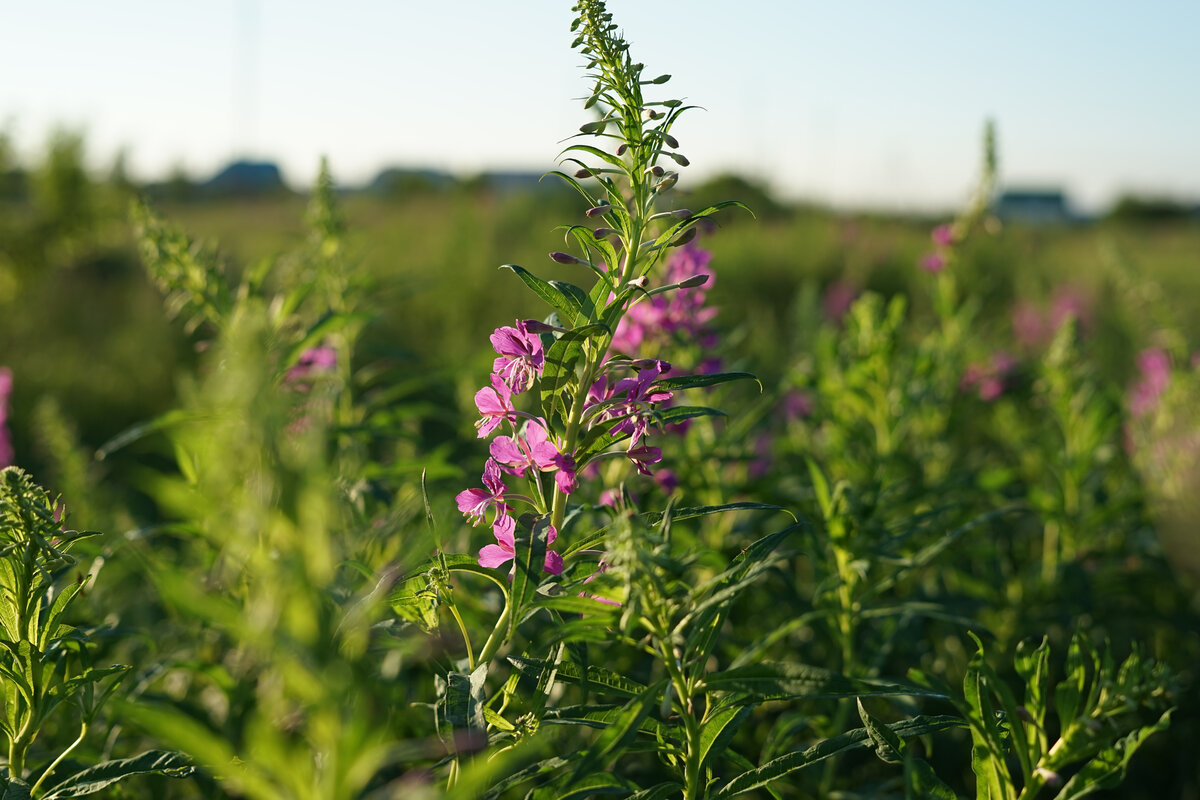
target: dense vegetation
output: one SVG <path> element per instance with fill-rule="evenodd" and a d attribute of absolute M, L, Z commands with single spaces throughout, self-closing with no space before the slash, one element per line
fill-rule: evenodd
<path fill-rule="evenodd" d="M 1199 733 L 1200 573 L 1193 522 L 1200 479 L 1199 223 L 1185 216 L 1126 213 L 1078 227 L 1018 227 L 991 217 L 994 147 L 987 143 L 979 192 L 954 219 L 902 219 L 785 205 L 735 178 L 688 186 L 685 106 L 653 95 L 667 81 L 642 75 L 596 2 L 582 2 L 577 43 L 591 63 L 595 103 L 557 189 L 505 193 L 480 182 L 339 197 L 326 170 L 310 195 L 214 200 L 161 191 L 149 206 L 119 169 L 103 180 L 87 174 L 80 137 L 56 136 L 40 163 L 21 166 L 0 146 L 0 430 L 0 457 L 17 465 L 0 483 L 0 585 L 3 589 L 4 797 L 69 797 L 100 790 L 126 797 L 908 797 L 1067 798 L 1105 789 L 1124 797 L 1191 797 L 1200 787 L 1192 744 Z"/>

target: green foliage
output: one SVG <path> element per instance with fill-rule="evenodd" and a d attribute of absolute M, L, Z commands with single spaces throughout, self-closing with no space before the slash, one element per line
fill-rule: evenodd
<path fill-rule="evenodd" d="M 192 772 L 188 759 L 179 753 L 151 752 L 132 758 L 105 762 L 73 771 L 63 760 L 80 745 L 129 666 L 95 667 L 90 657 L 88 632 L 65 622 L 70 606 L 83 586 L 83 579 L 63 585 L 60 577 L 76 563 L 68 552 L 77 541 L 98 534 L 65 529 L 65 510 L 23 471 L 10 467 L 0 471 L 0 660 L 0 689 L 3 693 L 3 713 L 0 717 L 0 730 L 7 743 L 7 773 L 2 779 L 6 797 L 61 798 L 89 795 L 132 775 L 152 773 L 183 777 Z M 78 738 L 65 746 L 37 741 L 53 717 L 78 717 Z M 27 762 L 37 744 L 46 755 L 58 754 L 33 771 Z"/>

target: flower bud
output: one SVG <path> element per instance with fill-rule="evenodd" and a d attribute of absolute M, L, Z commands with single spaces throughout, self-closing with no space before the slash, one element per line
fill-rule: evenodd
<path fill-rule="evenodd" d="M 592 172 L 585 168 L 581 168 L 575 172 L 574 177 L 581 179 L 592 177 Z"/>
<path fill-rule="evenodd" d="M 651 83 L 658 85 L 664 84 L 670 80 L 671 76 L 668 74 L 664 74 L 655 78 Z"/>
<path fill-rule="evenodd" d="M 657 192 L 664 192 L 672 188 L 677 182 L 678 178 L 678 174 L 674 172 L 670 172 L 654 187 Z"/>
<path fill-rule="evenodd" d="M 645 290 L 649 282 L 647 277 L 643 275 L 629 281 L 628 285 Z"/>
<path fill-rule="evenodd" d="M 674 149 L 678 149 L 679 145 L 678 141 L 672 135 L 668 133 L 664 133 L 663 136 L 664 141 L 670 148 Z"/>
<path fill-rule="evenodd" d="M 650 169 L 650 173 L 655 177 L 661 178 L 665 174 L 665 170 L 661 166 L 655 165 Z"/>
<path fill-rule="evenodd" d="M 539 321 L 530 319 L 531 320 L 524 320 L 524 326 L 527 332 L 535 334 L 548 333 L 555 331 L 555 327 Z"/>
<path fill-rule="evenodd" d="M 670 246 L 680 246 L 688 243 L 695 239 L 697 234 L 697 229 L 693 226 L 673 241 Z"/>
<path fill-rule="evenodd" d="M 617 147 L 616 154 L 618 156 L 623 156 L 628 149 L 628 144 L 623 143 Z"/>
<path fill-rule="evenodd" d="M 662 116 L 662 114 L 653 109 L 646 109 L 646 115 L 648 119 L 653 120 L 657 119 Z"/>
<path fill-rule="evenodd" d="M 686 167 L 690 165 L 690 161 L 684 155 L 677 153 L 666 153 L 666 155 L 673 159 L 676 163 L 682 167 Z"/>
<path fill-rule="evenodd" d="M 709 276 L 704 274 L 697 274 L 679 283 L 679 288 L 695 288 L 705 284 L 708 280 Z"/>
<path fill-rule="evenodd" d="M 594 238 L 598 240 L 611 235 L 618 234 L 617 230 L 605 227 L 601 227 L 594 230 L 593 234 Z"/>
<path fill-rule="evenodd" d="M 609 203 L 604 203 L 589 209 L 584 213 L 590 218 L 599 216 L 608 212 L 611 207 Z"/>
<path fill-rule="evenodd" d="M 582 264 L 587 263 L 567 253 L 556 251 L 550 253 L 549 257 L 554 261 L 561 264 Z"/>

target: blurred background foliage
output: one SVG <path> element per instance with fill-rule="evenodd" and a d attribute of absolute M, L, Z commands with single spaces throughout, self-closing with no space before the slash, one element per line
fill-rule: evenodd
<path fill-rule="evenodd" d="M 919 265 L 937 219 L 901 218 L 785 203 L 740 177 L 726 176 L 678 193 L 681 207 L 734 197 L 746 201 L 759 215 L 728 214 L 702 244 L 714 253 L 710 303 L 718 307 L 725 368 L 754 371 L 766 390 L 728 389 L 730 421 L 700 424 L 680 445 L 680 461 L 711 466 L 679 475 L 682 492 L 698 504 L 753 499 L 801 512 L 814 523 L 801 560 L 771 576 L 738 613 L 784 633 L 761 651 L 802 649 L 806 662 L 835 666 L 857 677 L 896 676 L 916 665 L 959 681 L 969 658 L 964 619 L 981 624 L 1006 654 L 1023 638 L 1047 634 L 1062 653 L 1075 623 L 1087 621 L 1125 653 L 1134 639 L 1194 682 L 1200 642 L 1194 519 L 1176 500 L 1197 489 L 1162 451 L 1200 393 L 1185 365 L 1200 343 L 1200 220 L 1150 199 L 1123 198 L 1104 219 L 1070 225 L 989 224 L 960 245 L 954 265 L 958 291 L 970 299 L 956 336 L 940 328 L 929 276 Z M 211 197 L 181 177 L 155 187 L 134 187 L 117 160 L 108 176 L 88 175 L 82 135 L 55 134 L 37 163 L 19 164 L 0 138 L 0 363 L 14 373 L 9 420 L 17 463 L 67 502 L 78 525 L 111 534 L 88 554 L 107 570 L 86 603 L 131 629 L 149 630 L 173 605 L 145 606 L 137 588 L 147 536 L 173 517 L 163 475 L 175 476 L 181 450 L 258 445 L 235 430 L 224 439 L 140 438 L 103 460 L 95 452 L 121 433 L 177 408 L 204 410 L 221 383 L 203 367 L 216 338 L 171 319 L 140 258 L 128 209 L 140 193 L 236 285 L 270 262 L 282 290 L 305 269 L 305 250 L 329 241 L 331 221 L 306 223 L 307 196 Z M 443 545 L 472 552 L 450 503 L 485 452 L 475 437 L 472 396 L 493 359 L 485 338 L 495 327 L 530 314 L 530 297 L 499 265 L 518 263 L 546 278 L 588 279 L 545 256 L 562 245 L 555 226 L 583 219 L 576 198 L 560 188 L 502 189 L 481 178 L 444 185 L 414 179 L 394 182 L 386 191 L 342 193 L 336 252 L 369 287 L 370 318 L 354 336 L 352 373 L 365 401 L 357 443 L 313 452 L 292 478 L 317 497 L 330 474 L 353 475 L 369 488 L 357 510 L 288 509 L 265 528 L 322 513 L 321 531 L 381 524 L 382 533 L 329 547 L 330 557 L 378 567 L 426 555 L 432 535 L 412 536 L 419 555 L 388 538 L 419 520 L 422 467 Z M 1149 742 L 1124 797 L 1200 788 L 1184 745 L 1197 735 L 1196 693 L 1191 682 L 1170 735 Z M 1171 417 L 1123 425 L 1125 391 L 1140 379 L 1138 353 L 1162 347 L 1185 373 L 1165 399 Z M 235 672 L 172 689 L 187 703 L 216 705 L 230 742 L 255 735 L 253 713 L 235 719 L 227 712 L 254 692 L 246 672 L 261 652 L 245 652 Z M 186 626 L 120 654 L 150 664 L 161 658 L 211 660 L 240 634 L 209 618 L 209 635 L 192 646 Z M 800 721 L 779 713 L 762 719 L 748 736 L 768 753 L 801 729 L 825 735 L 844 729 L 846 710 L 831 706 Z M 682 537 L 732 554 L 756 537 L 758 522 L 715 520 Z M 158 544 L 175 549 L 179 582 L 192 572 L 209 574 L 229 540 L 196 547 L 170 529 Z M 371 588 L 323 567 L 315 578 L 303 566 L 305 602 L 335 604 Z M 337 689 L 368 685 L 359 644 L 312 670 Z M 971 365 L 985 364 L 1003 352 L 999 396 L 959 380 Z M 434 639 L 403 674 L 418 674 L 423 661 L 450 660 L 450 645 Z M 378 724 L 431 749 L 411 719 L 388 718 Z M 265 601 L 266 580 L 233 593 L 246 607 Z M 240 369 L 278 372 L 264 345 Z M 856 394 L 884 398 L 878 420 L 852 402 Z M 223 484 L 191 501 L 221 512 Z M 477 597 L 463 612 L 482 621 L 494 610 Z M 313 615 L 317 625 L 341 635 L 337 616 Z M 260 335 L 269 302 L 242 333 Z M 340 712 L 328 691 L 318 697 L 331 719 Z M 406 441 L 381 457 L 379 437 Z M 930 757 L 952 779 L 958 761 Z M 1159 492 L 1163 470 L 1182 484 Z M 392 687 L 397 705 L 421 697 Z M 284 410 L 262 424 L 287 429 Z M 147 688 L 172 677 L 142 672 Z M 359 730 L 376 747 L 379 731 Z"/>

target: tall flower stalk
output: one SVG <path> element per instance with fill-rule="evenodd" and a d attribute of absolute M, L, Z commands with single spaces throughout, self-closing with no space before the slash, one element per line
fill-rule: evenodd
<path fill-rule="evenodd" d="M 521 560 L 514 516 L 527 510 L 533 518 L 517 517 L 525 534 L 541 531 L 540 551 L 560 534 L 579 474 L 596 459 L 623 456 L 642 474 L 663 457 L 644 440 L 651 427 L 711 412 L 707 409 L 667 406 L 677 390 L 748 376 L 728 374 L 674 377 L 669 363 L 653 357 L 638 359 L 614 347 L 627 344 L 614 339 L 623 317 L 642 302 L 659 303 L 663 295 L 704 285 L 707 274 L 667 275 L 667 284 L 655 285 L 656 268 L 669 252 L 695 238 L 697 222 L 734 203 L 721 203 L 696 211 L 661 208 L 687 162 L 671 129 L 688 106 L 676 99 L 650 100 L 642 90 L 667 83 L 668 74 L 645 80 L 642 64 L 634 62 L 602 2 L 584 0 L 576 5 L 575 45 L 588 59 L 586 70 L 594 87 L 584 106 L 598 113 L 562 153 L 564 169 L 552 172 L 576 189 L 587 203 L 586 223 L 563 226 L 570 251 L 551 252 L 553 262 L 588 268 L 595 279 L 590 291 L 568 282 L 545 281 L 520 266 L 508 266 L 554 310 L 544 321 L 522 320 L 495 330 L 490 340 L 497 355 L 489 381 L 474 397 L 480 418 L 476 424 L 480 438 L 495 435 L 481 489 L 468 489 L 457 495 L 458 507 L 476 526 L 490 522 L 496 541 L 480 550 L 480 564 L 491 567 Z M 540 562 L 548 572 L 562 571 L 559 555 L 548 551 Z M 509 490 L 504 472 L 529 484 L 524 493 Z M 518 396 L 528 392 L 537 398 L 533 411 L 520 410 Z M 486 645 L 480 660 L 494 656 L 494 648 Z"/>

